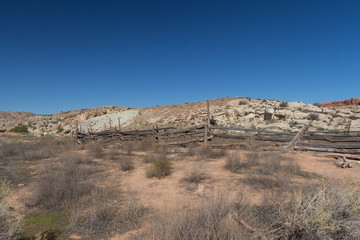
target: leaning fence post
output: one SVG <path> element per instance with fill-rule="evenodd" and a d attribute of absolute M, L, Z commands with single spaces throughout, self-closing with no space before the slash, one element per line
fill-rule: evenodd
<path fill-rule="evenodd" d="M 309 125 L 305 125 L 295 136 L 289 143 L 285 148 L 284 150 L 287 152 L 290 151 L 292 151 L 296 144 L 299 140 L 305 133 L 311 125 L 313 121 L 312 119 L 308 124 Z"/>

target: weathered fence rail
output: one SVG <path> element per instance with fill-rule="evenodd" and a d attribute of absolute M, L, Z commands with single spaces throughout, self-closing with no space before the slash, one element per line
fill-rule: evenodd
<path fill-rule="evenodd" d="M 178 129 L 171 127 L 164 127 L 160 128 L 155 126 L 151 129 L 141 130 L 121 131 L 120 119 L 118 129 L 109 130 L 98 132 L 91 132 L 88 128 L 88 132 L 81 132 L 76 124 L 75 140 L 80 144 L 85 144 L 91 141 L 95 141 L 103 139 L 109 139 L 119 141 L 132 141 L 148 139 L 152 139 L 156 143 L 160 142 L 169 146 L 176 145 L 182 145 L 197 142 L 202 142 L 206 145 L 214 147 L 241 146 L 246 146 L 246 141 L 250 140 L 260 146 L 269 147 L 276 147 L 283 151 L 308 151 L 326 154 L 335 156 L 341 154 L 356 159 L 360 159 L 360 131 L 350 131 L 350 127 L 347 131 L 307 131 L 313 122 L 311 121 L 298 132 L 277 131 L 273 131 L 262 129 L 254 129 L 226 126 L 214 126 L 210 124 L 210 108 L 207 100 L 207 114 L 204 124 L 184 129 Z M 226 142 L 231 139 L 237 140 L 235 142 Z M 214 139 L 214 142 L 208 143 Z"/>

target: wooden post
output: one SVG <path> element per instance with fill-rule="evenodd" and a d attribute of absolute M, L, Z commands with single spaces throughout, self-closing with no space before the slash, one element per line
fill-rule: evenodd
<path fill-rule="evenodd" d="M 157 133 L 154 126 L 153 127 L 153 138 L 155 143 L 159 142 L 158 141 Z"/>
<path fill-rule="evenodd" d="M 121 131 L 121 124 L 120 117 L 118 117 L 118 123 L 119 131 Z"/>
<path fill-rule="evenodd" d="M 76 129 L 75 136 L 77 140 L 78 138 L 78 121 L 76 121 Z"/>
<path fill-rule="evenodd" d="M 207 113 L 205 126 L 204 131 L 205 131 L 204 134 L 204 145 L 207 146 L 208 144 L 208 134 L 210 123 L 210 111 L 209 102 L 207 98 L 206 102 L 207 106 Z"/>
<path fill-rule="evenodd" d="M 298 141 L 305 133 L 311 125 L 313 121 L 312 119 L 308 124 L 309 125 L 304 126 L 294 137 L 285 148 L 285 151 L 288 152 L 288 151 L 292 151 Z"/>
<path fill-rule="evenodd" d="M 350 119 L 348 126 L 348 130 L 347 131 L 348 133 L 346 134 L 350 135 L 351 122 L 352 122 Z"/>

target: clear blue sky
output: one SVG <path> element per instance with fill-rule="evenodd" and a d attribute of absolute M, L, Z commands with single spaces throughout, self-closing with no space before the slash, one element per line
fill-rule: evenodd
<path fill-rule="evenodd" d="M 360 85 L 360 0 L 321 1 L 313 0 L 256 0 L 238 1 L 184 0 L 144 1 L 130 0 L 126 1 L 90 0 L 41 0 L 0 0 L 0 110 L 30 111 L 37 113 L 47 113 L 109 105 L 143 107 L 167 104 L 175 104 L 229 96 L 277 99 L 289 101 L 301 101 L 310 103 L 359 97 Z"/>

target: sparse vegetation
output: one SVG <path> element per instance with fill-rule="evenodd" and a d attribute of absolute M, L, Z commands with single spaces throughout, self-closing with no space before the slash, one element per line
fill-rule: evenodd
<path fill-rule="evenodd" d="M 166 157 L 162 156 L 159 156 L 161 157 L 157 157 L 152 163 L 152 166 L 148 167 L 146 171 L 146 177 L 151 178 L 155 177 L 159 179 L 160 179 L 168 175 L 170 175 L 172 166 L 171 160 Z"/>
<path fill-rule="evenodd" d="M 310 113 L 308 116 L 309 121 L 310 120 L 315 120 L 313 121 L 319 120 L 319 114 L 314 113 Z"/>
<path fill-rule="evenodd" d="M 86 181 L 95 171 L 92 167 L 81 164 L 82 160 L 78 155 L 64 154 L 57 159 L 57 164 L 51 164 L 42 169 L 37 179 L 31 184 L 32 194 L 27 204 L 30 206 L 39 206 L 48 209 L 59 208 L 63 208 L 68 202 L 75 201 L 88 194 L 92 191 L 93 185 Z"/>
<path fill-rule="evenodd" d="M 134 169 L 134 165 L 133 160 L 131 157 L 124 157 L 120 159 L 120 167 L 122 171 L 129 171 Z"/>
<path fill-rule="evenodd" d="M 281 102 L 279 105 L 279 107 L 283 108 L 288 107 L 288 102 L 282 101 Z"/>
<path fill-rule="evenodd" d="M 25 134 L 29 132 L 28 129 L 28 127 L 26 125 L 20 124 L 16 126 L 10 130 L 10 131 L 18 133 L 22 133 Z"/>
<path fill-rule="evenodd" d="M 198 165 L 191 165 L 188 169 L 185 174 L 185 177 L 183 179 L 185 182 L 198 184 L 199 183 L 205 178 L 205 174 L 204 173 L 200 168 Z"/>

